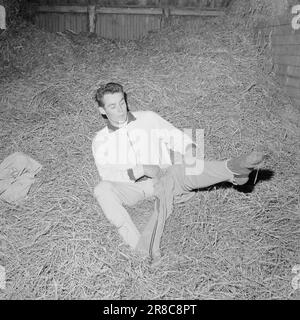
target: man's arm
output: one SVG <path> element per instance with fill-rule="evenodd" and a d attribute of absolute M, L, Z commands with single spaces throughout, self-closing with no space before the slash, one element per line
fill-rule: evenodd
<path fill-rule="evenodd" d="M 92 143 L 92 151 L 97 169 L 102 180 L 127 182 L 134 181 L 139 179 L 144 176 L 152 178 L 157 176 L 161 171 L 160 167 L 156 165 L 138 165 L 134 167 L 128 169 L 123 166 L 116 163 L 112 163 L 108 159 L 107 152 L 107 146 L 106 144 L 107 140 L 104 135 L 96 140 L 94 139 Z"/>
<path fill-rule="evenodd" d="M 102 165 L 102 166 L 98 164 L 97 167 L 101 180 L 117 181 L 122 182 L 126 182 L 135 181 L 139 179 L 144 176 L 151 178 L 158 177 L 161 172 L 161 168 L 157 165 L 139 165 L 132 168 L 126 169 L 121 169 L 117 167 L 119 166 L 113 165 Z"/>
<path fill-rule="evenodd" d="M 99 173 L 101 180 L 115 181 L 130 182 L 131 179 L 128 175 L 127 169 L 122 166 L 117 164 L 118 163 L 113 164 L 108 161 L 106 152 L 107 147 L 106 142 L 107 144 L 107 139 L 104 135 L 93 139 L 92 146 L 92 151 L 95 163 Z"/>
<path fill-rule="evenodd" d="M 167 144 L 168 148 L 173 151 L 175 155 L 178 154 L 185 155 L 188 150 L 189 152 L 189 145 L 197 145 L 193 141 L 190 136 L 177 128 L 172 124 L 154 112 L 151 112 L 154 119 L 156 123 L 156 127 L 163 142 Z M 176 160 L 176 155 L 175 158 Z"/>
<path fill-rule="evenodd" d="M 118 166 L 114 165 L 102 165 L 96 164 L 101 180 L 115 181 L 118 182 L 130 182 L 130 177 L 129 177 L 127 169 L 120 169 Z"/>
<path fill-rule="evenodd" d="M 139 179 L 144 176 L 146 176 L 150 178 L 154 178 L 159 176 L 161 173 L 162 172 L 160 167 L 157 165 L 139 165 L 135 167 L 127 170 L 130 179 L 135 181 Z"/>

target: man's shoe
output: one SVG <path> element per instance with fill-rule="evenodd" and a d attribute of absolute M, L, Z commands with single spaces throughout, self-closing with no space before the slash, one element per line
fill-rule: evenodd
<path fill-rule="evenodd" d="M 243 185 L 244 184 L 248 181 L 249 177 L 249 175 L 253 170 L 258 168 L 259 166 L 263 161 L 265 156 L 262 152 L 254 151 L 249 154 L 240 156 L 241 157 L 231 159 L 227 161 L 227 167 L 234 175 L 234 179 L 233 184 L 239 185 Z"/>

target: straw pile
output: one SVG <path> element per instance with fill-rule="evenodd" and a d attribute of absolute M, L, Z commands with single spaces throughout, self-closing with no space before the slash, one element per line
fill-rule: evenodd
<path fill-rule="evenodd" d="M 174 24 L 140 41 L 124 43 L 100 39 L 49 34 L 28 26 L 16 31 L 16 36 L 4 39 L 4 62 L 2 66 L 0 90 L 1 103 L 0 124 L 0 160 L 16 151 L 23 151 L 44 165 L 27 198 L 17 206 L 0 202 L 2 253 L 0 263 L 6 267 L 7 277 L 6 290 L 1 292 L 3 299 L 296 299 L 299 292 L 291 286 L 293 266 L 299 264 L 299 167 L 298 163 L 299 137 L 299 113 L 282 91 L 271 74 L 266 74 L 261 67 L 268 61 L 252 42 L 250 33 L 237 18 L 228 17 Z M 203 128 L 205 132 L 205 155 L 207 159 L 221 159 L 241 154 L 259 146 L 269 155 L 265 164 L 246 186 L 237 188 L 225 184 L 199 192 L 190 202 L 175 206 L 173 214 L 168 221 L 162 241 L 163 258 L 159 266 L 152 266 L 131 252 L 121 241 L 116 231 L 104 217 L 92 193 L 99 180 L 91 152 L 91 139 L 105 124 L 92 99 L 98 85 L 110 81 L 117 81 L 125 85 L 131 110 L 153 110 L 180 128 Z M 152 211 L 153 199 L 128 209 L 140 229 Z"/>

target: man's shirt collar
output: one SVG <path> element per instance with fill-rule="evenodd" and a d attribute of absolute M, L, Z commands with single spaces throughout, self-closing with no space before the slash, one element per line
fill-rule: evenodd
<path fill-rule="evenodd" d="M 136 120 L 136 117 L 129 111 L 128 110 L 127 117 L 127 122 L 125 126 L 126 126 L 131 122 Z M 113 132 L 119 129 L 121 128 L 112 125 L 109 121 L 108 119 L 107 121 L 107 127 L 109 132 Z"/>

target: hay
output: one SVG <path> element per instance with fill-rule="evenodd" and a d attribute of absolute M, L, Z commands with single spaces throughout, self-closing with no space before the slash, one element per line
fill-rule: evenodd
<path fill-rule="evenodd" d="M 297 160 L 299 145 L 299 113 L 279 87 L 273 75 L 267 75 L 261 67 L 268 62 L 252 42 L 251 35 L 240 21 L 226 18 L 200 21 L 193 19 L 184 24 L 180 21 L 139 41 L 124 43 L 78 36 L 76 40 L 65 41 L 64 36 L 45 33 L 29 26 L 19 31 L 18 38 L 6 38 L 6 73 L 1 73 L 0 160 L 15 151 L 22 151 L 39 161 L 44 166 L 25 201 L 18 206 L 0 202 L 3 249 L 0 263 L 6 266 L 7 286 L 1 297 L 5 299 L 296 299 L 298 292 L 292 289 L 292 267 L 299 263 L 299 167 Z M 205 154 L 208 159 L 220 159 L 240 154 L 260 145 L 269 154 L 264 167 L 259 171 L 255 188 L 251 183 L 242 188 L 222 185 L 199 192 L 193 200 L 183 205 L 176 205 L 174 212 L 168 221 L 162 241 L 163 260 L 159 266 L 152 266 L 132 253 L 121 241 L 116 231 L 105 218 L 92 194 L 98 179 L 91 152 L 91 141 L 95 133 L 105 125 L 93 99 L 96 87 L 108 81 L 123 82 L 131 109 L 154 110 L 180 128 L 205 128 Z M 153 200 L 128 209 L 141 229 L 152 210 Z M 33 33 L 33 40 L 24 41 L 16 54 L 14 46 Z M 50 64 L 48 53 L 54 57 Z"/>

